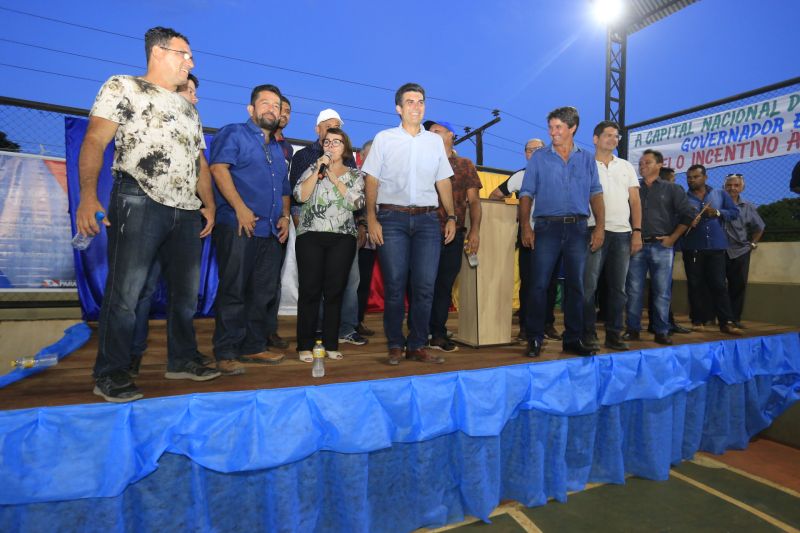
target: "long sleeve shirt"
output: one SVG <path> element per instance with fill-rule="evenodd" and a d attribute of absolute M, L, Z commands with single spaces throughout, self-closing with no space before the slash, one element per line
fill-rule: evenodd
<path fill-rule="evenodd" d="M 640 194 L 642 209 L 642 235 L 643 239 L 670 235 L 678 224 L 690 225 L 694 216 L 694 212 L 688 200 L 684 189 L 678 185 L 658 178 L 648 186 L 644 180 L 640 180 Z"/>
<path fill-rule="evenodd" d="M 701 199 L 689 190 L 686 194 L 687 198 L 694 210 L 695 215 L 701 211 L 705 205 L 720 211 L 720 217 L 702 217 L 697 226 L 693 228 L 683 237 L 682 246 L 684 250 L 724 250 L 728 248 L 728 242 L 724 227 L 726 221 L 735 220 L 739 215 L 739 211 L 728 193 L 720 189 L 714 189 L 706 185 L 705 193 Z"/>

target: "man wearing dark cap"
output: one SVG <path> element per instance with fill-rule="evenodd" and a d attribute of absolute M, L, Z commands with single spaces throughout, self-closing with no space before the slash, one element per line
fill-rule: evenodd
<path fill-rule="evenodd" d="M 429 347 L 447 352 L 457 351 L 457 347 L 447 336 L 446 323 L 450 306 L 453 284 L 461 269 L 462 250 L 466 250 L 469 254 L 477 253 L 479 246 L 479 234 L 481 218 L 481 205 L 478 191 L 482 186 L 474 164 L 468 159 L 456 155 L 453 149 L 455 134 L 453 127 L 448 122 L 438 121 L 426 121 L 424 125 L 425 129 L 442 137 L 449 162 L 453 170 L 451 179 L 454 210 L 456 218 L 456 235 L 450 243 L 442 243 L 429 324 L 430 334 Z M 446 212 L 440 201 L 438 211 L 443 234 L 446 220 Z M 470 211 L 470 231 L 466 232 L 466 217 L 467 203 Z"/>

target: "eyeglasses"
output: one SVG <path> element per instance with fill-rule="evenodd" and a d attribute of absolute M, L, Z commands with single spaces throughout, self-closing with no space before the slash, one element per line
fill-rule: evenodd
<path fill-rule="evenodd" d="M 323 142 L 323 147 L 331 147 L 335 148 L 343 145 L 344 144 L 342 140 L 336 139 L 331 140 L 327 139 Z"/>
<path fill-rule="evenodd" d="M 159 47 L 165 50 L 171 51 L 182 55 L 183 59 L 187 61 L 191 61 L 193 60 L 193 56 L 188 52 L 181 50 L 172 49 L 167 47 L 161 46 L 159 44 Z"/>

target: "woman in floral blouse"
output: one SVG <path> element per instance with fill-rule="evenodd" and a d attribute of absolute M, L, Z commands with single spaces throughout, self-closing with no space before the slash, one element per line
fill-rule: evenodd
<path fill-rule="evenodd" d="M 343 165 L 343 154 L 352 154 L 351 142 L 346 133 L 339 128 L 328 129 L 322 144 L 325 153 L 299 178 L 294 190 L 294 197 L 301 205 L 295 248 L 299 285 L 298 290 L 297 345 L 300 361 L 311 362 L 321 297 L 323 300 L 322 341 L 330 358 L 341 359 L 343 355 L 338 350 L 338 335 L 343 294 L 356 250 L 357 229 L 352 212 L 364 206 L 364 176 L 359 170 Z"/>

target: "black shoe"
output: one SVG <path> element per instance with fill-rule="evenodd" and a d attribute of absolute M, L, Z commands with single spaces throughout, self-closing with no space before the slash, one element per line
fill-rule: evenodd
<path fill-rule="evenodd" d="M 542 342 L 539 340 L 529 340 L 528 343 L 528 347 L 525 356 L 533 358 L 539 357 L 541 352 L 542 346 Z"/>
<path fill-rule="evenodd" d="M 141 363 L 143 358 L 143 354 L 136 355 L 132 355 L 131 362 L 128 373 L 131 378 L 137 378 L 139 375 Z"/>
<path fill-rule="evenodd" d="M 673 323 L 671 324 L 670 325 L 670 333 L 684 334 L 688 334 L 692 332 L 692 330 L 679 325 L 677 323 Z"/>
<path fill-rule="evenodd" d="M 591 333 L 587 334 L 583 337 L 582 342 L 586 347 L 590 349 L 595 351 L 600 349 L 600 344 L 599 339 L 595 331 Z"/>
<path fill-rule="evenodd" d="M 273 333 L 268 336 L 267 341 L 267 345 L 280 349 L 285 349 L 289 348 L 289 343 L 285 340 L 280 337 L 277 333 Z"/>
<path fill-rule="evenodd" d="M 639 341 L 640 339 L 640 332 L 638 331 L 630 330 L 626 330 L 626 332 L 621 336 L 622 340 L 627 341 Z"/>
<path fill-rule="evenodd" d="M 105 399 L 106 401 L 116 403 L 123 403 L 137 400 L 144 397 L 139 388 L 135 385 L 126 372 L 115 372 L 109 375 L 98 377 L 94 388 L 93 393 Z"/>
<path fill-rule="evenodd" d="M 167 379 L 186 379 L 194 381 L 207 381 L 217 378 L 222 374 L 219 370 L 201 365 L 199 362 L 192 360 L 185 363 L 182 369 L 174 371 L 168 370 L 164 376 Z"/>
<path fill-rule="evenodd" d="M 210 356 L 197 351 L 196 354 L 196 359 L 204 366 L 212 366 L 216 364 L 216 360 Z"/>
<path fill-rule="evenodd" d="M 562 335 L 558 333 L 553 324 L 547 324 L 544 330 L 544 334 L 546 338 L 554 340 L 562 340 Z"/>
<path fill-rule="evenodd" d="M 563 351 L 569 353 L 576 355 L 583 356 L 589 356 L 594 355 L 596 351 L 587 346 L 580 340 L 574 340 L 576 341 L 563 342 L 562 347 Z"/>
<path fill-rule="evenodd" d="M 428 344 L 428 348 L 440 350 L 446 352 L 453 352 L 458 350 L 458 347 L 450 339 L 440 338 L 431 338 Z"/>
<path fill-rule="evenodd" d="M 741 329 L 746 329 L 746 327 L 739 321 L 734 321 L 733 324 L 736 328 Z"/>
<path fill-rule="evenodd" d="M 629 349 L 629 345 L 621 339 L 619 333 L 607 331 L 604 346 L 612 350 L 619 351 L 625 351 Z"/>
<path fill-rule="evenodd" d="M 654 341 L 659 344 L 666 345 L 673 345 L 673 341 L 672 340 L 669 336 L 668 334 L 655 334 L 655 336 Z"/>

